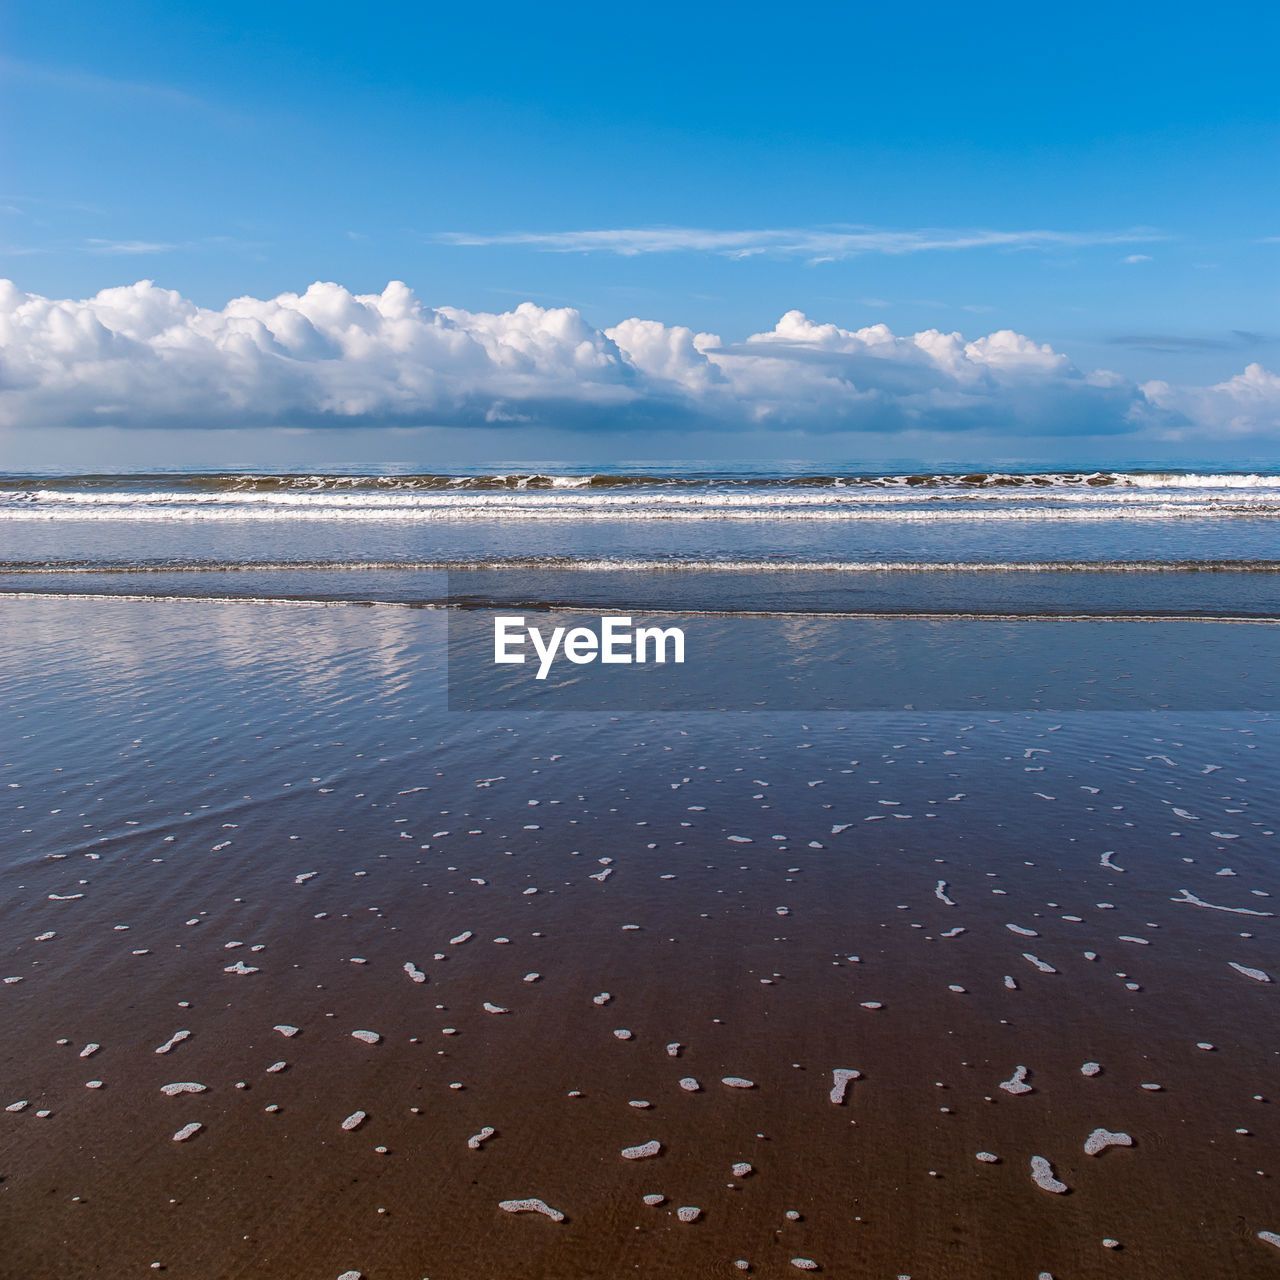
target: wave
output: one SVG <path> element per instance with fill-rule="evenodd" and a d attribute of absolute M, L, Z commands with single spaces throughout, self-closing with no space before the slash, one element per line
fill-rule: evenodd
<path fill-rule="evenodd" d="M 1280 560 L 1239 559 L 1179 560 L 1058 560 L 1029 561 L 826 560 L 647 558 L 514 557 L 378 561 L 344 560 L 192 561 L 173 563 L 134 561 L 0 561 L 0 574 L 41 576 L 119 574 L 194 574 L 236 572 L 476 572 L 509 570 L 561 572 L 805 573 L 857 574 L 878 573 L 1233 573 L 1280 574 Z"/>
<path fill-rule="evenodd" d="M 669 476 L 636 473 L 569 475 L 514 473 L 469 476 L 423 475 L 397 476 L 208 474 L 0 478 L 0 521 L 58 520 L 161 521 L 317 521 L 556 520 L 589 521 L 706 520 L 929 521 L 1147 519 L 1280 516 L 1280 475 L 1255 473 L 1074 472 L 901 475 L 715 475 L 703 472 Z"/>
<path fill-rule="evenodd" d="M 1280 617 L 1211 611 L 1193 613 L 1107 610 L 1066 612 L 1009 610 L 914 610 L 762 609 L 740 608 L 702 609 L 679 607 L 643 609 L 644 616 L 678 620 L 684 618 L 759 618 L 878 621 L 959 622 L 972 621 L 1074 623 L 1084 622 L 1181 623 L 1280 626 Z M 117 593 L 21 591 L 0 587 L 0 599 L 91 602 L 246 605 L 315 608 L 385 608 L 469 612 L 497 609 L 599 617 L 602 606 L 568 602 L 471 599 L 464 603 L 445 598 L 429 599 L 329 599 L 300 596 L 266 595 L 244 596 L 182 595 L 171 593 Z"/>
<path fill-rule="evenodd" d="M 360 474 L 318 473 L 263 474 L 230 472 L 51 475 L 0 475 L 0 490 L 33 492 L 166 491 L 175 494 L 290 494 L 502 491 L 515 492 L 681 488 L 702 487 L 717 489 L 795 488 L 950 489 L 1175 489 L 1280 489 L 1280 474 L 1263 472 L 1121 471 L 962 471 L 911 473 L 740 473 L 693 470 L 679 474 L 652 472 L 597 472 L 577 474 L 553 474 L 540 472 Z"/>
<path fill-rule="evenodd" d="M 550 504 L 438 505 L 342 505 L 258 506 L 238 504 L 199 506 L 186 503 L 6 506 L 0 496 L 0 522 L 68 521 L 137 522 L 270 522 L 313 521 L 416 522 L 484 520 L 506 523 L 524 521 L 760 521 L 893 522 L 907 524 L 1001 521 L 1152 521 L 1216 517 L 1273 518 L 1280 515 L 1280 500 L 1157 502 L 1131 504 L 943 506 L 928 509 L 880 504 L 871 506 L 763 503 L 724 505 L 628 504 Z"/>

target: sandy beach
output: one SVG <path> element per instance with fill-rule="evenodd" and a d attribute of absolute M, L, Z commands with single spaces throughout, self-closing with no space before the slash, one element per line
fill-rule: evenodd
<path fill-rule="evenodd" d="M 3 605 L 6 659 L 4 1017 L 1 1200 L 7 1276 L 54 1279 L 151 1273 L 188 1277 L 574 1277 L 828 1274 L 853 1277 L 1266 1277 L 1280 1264 L 1273 1186 L 1280 1137 L 1271 1114 L 1276 983 L 1275 726 L 1264 714 L 568 714 L 443 712 L 439 616 L 416 610 L 311 609 L 191 602 L 12 600 Z"/>
<path fill-rule="evenodd" d="M 1 25 L 0 366 L 0 1280 L 1280 1280 L 1280 364 L 1276 13 L 1271 6 L 668 5 L 92 3 L 12 6 Z"/>

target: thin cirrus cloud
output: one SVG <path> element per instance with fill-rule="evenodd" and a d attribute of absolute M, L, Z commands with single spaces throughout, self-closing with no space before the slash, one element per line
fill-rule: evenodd
<path fill-rule="evenodd" d="M 0 426 L 27 430 L 45 427 L 196 428 L 463 427 L 484 430 L 548 427 L 600 433 L 782 431 L 812 434 L 934 432 L 1032 437 L 1139 436 L 1177 440 L 1280 437 L 1280 378 L 1256 364 L 1217 386 L 1136 383 L 1106 370 L 1082 370 L 1050 346 L 1005 329 L 973 339 L 935 329 L 900 336 L 881 323 L 852 331 L 789 311 L 773 327 L 733 342 L 683 326 L 634 317 L 600 330 L 571 307 L 546 308 L 526 301 L 500 314 L 426 305 L 403 283 L 392 282 L 379 294 L 355 294 L 333 282 L 267 299 L 240 297 L 215 310 L 145 281 L 78 299 L 49 299 L 0 280 Z"/>
<path fill-rule="evenodd" d="M 1246 350 L 1270 344 L 1275 340 L 1263 334 L 1244 330 L 1232 330 L 1228 337 L 1206 337 L 1152 333 L 1115 335 L 1103 339 L 1107 344 L 1164 353 Z"/>
<path fill-rule="evenodd" d="M 195 96 L 167 85 L 137 82 L 98 74 L 78 68 L 47 65 L 0 54 L 0 75 L 10 82 L 62 93 L 136 99 L 143 103 L 207 110 L 209 105 Z"/>
<path fill-rule="evenodd" d="M 133 256 L 166 253 L 175 251 L 183 246 L 174 243 L 133 240 L 122 241 L 93 238 L 87 241 L 84 248 L 86 252 L 113 255 Z"/>
<path fill-rule="evenodd" d="M 518 231 L 489 234 L 457 231 L 440 232 L 428 237 L 432 242 L 464 247 L 521 246 L 547 252 L 600 252 L 626 256 L 673 253 L 709 253 L 738 259 L 766 255 L 825 261 L 870 254 L 891 255 L 982 249 L 1041 250 L 1152 243 L 1169 237 L 1150 228 L 1093 231 L 961 229 L 932 228 L 897 230 L 854 225 L 826 227 L 725 230 L 683 227 L 629 228 L 540 232 Z"/>

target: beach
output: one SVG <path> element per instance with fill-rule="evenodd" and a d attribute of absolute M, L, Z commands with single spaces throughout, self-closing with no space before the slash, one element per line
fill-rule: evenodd
<path fill-rule="evenodd" d="M 1280 1263 L 1273 1186 L 1279 1142 L 1267 1085 L 1274 1073 L 1276 724 L 1265 703 L 1231 691 L 1259 687 L 1276 640 L 1265 622 L 1002 622 L 1027 629 L 1093 627 L 1085 655 L 1103 678 L 1107 628 L 1146 628 L 1164 669 L 1202 653 L 1204 632 L 1250 637 L 1215 655 L 1221 686 L 1210 699 L 1039 711 L 1029 705 L 785 706 L 650 711 L 606 697 L 571 711 L 513 697 L 505 709 L 457 710 L 449 667 L 449 608 L 183 599 L 29 598 L 0 600 L 5 793 L 3 1216 L 7 1275 L 417 1278 L 790 1275 L 921 1277 L 1269 1276 Z M 717 653 L 738 655 L 748 692 L 779 648 L 739 643 L 744 619 L 721 621 Z M 927 650 L 955 671 L 982 646 L 961 622 L 913 623 L 937 629 Z M 867 620 L 826 618 L 820 669 Z"/>
<path fill-rule="evenodd" d="M 16 8 L 0 48 L 8 100 L 0 262 L 0 1280 L 1280 1280 L 1280 335 L 1276 315 L 1276 18 L 1257 4 L 1185 15 L 1147 7 L 724 6 L 89 4 Z"/>

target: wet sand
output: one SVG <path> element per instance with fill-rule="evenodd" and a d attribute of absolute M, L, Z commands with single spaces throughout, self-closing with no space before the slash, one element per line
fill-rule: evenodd
<path fill-rule="evenodd" d="M 1277 982 L 1276 725 L 1263 714 L 473 714 L 444 712 L 440 616 L 415 611 L 23 599 L 0 603 L 4 898 L 0 1217 L 6 1277 L 334 1277 L 525 1278 L 824 1274 L 854 1277 L 1263 1277 L 1280 1273 L 1275 1102 Z"/>

